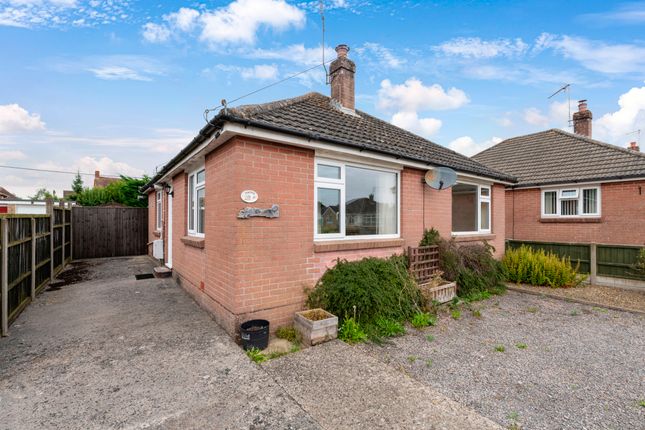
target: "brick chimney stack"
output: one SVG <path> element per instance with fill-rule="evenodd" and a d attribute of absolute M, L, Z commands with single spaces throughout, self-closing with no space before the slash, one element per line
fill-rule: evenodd
<path fill-rule="evenodd" d="M 640 152 L 640 148 L 637 142 L 633 141 L 631 142 L 630 142 L 628 150 L 629 149 L 638 152 Z"/>
<path fill-rule="evenodd" d="M 331 97 L 339 103 L 343 107 L 353 111 L 355 108 L 355 75 L 356 67 L 354 62 L 347 57 L 350 48 L 344 44 L 336 46 L 337 59 L 332 62 L 330 66 L 330 70 L 329 74 L 331 83 Z"/>
<path fill-rule="evenodd" d="M 95 178 L 99 178 L 100 176 L 100 172 L 99 170 L 95 170 Z"/>
<path fill-rule="evenodd" d="M 578 106 L 578 112 L 573 113 L 573 119 L 574 133 L 591 138 L 592 136 L 592 113 L 587 107 L 587 100 L 580 100 Z"/>

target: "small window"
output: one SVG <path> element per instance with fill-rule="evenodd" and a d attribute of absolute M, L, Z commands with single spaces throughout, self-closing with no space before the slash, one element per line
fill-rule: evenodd
<path fill-rule="evenodd" d="M 598 189 L 593 188 L 591 189 L 583 189 L 583 214 L 598 214 Z"/>
<path fill-rule="evenodd" d="M 189 175 L 188 180 L 188 230 L 189 234 L 200 236 L 204 235 L 205 202 L 205 170 L 203 169 Z"/>
<path fill-rule="evenodd" d="M 457 234 L 472 233 L 486 233 L 491 231 L 491 188 L 487 186 L 481 186 L 473 184 L 466 184 L 460 183 L 452 186 L 452 232 Z"/>
<path fill-rule="evenodd" d="M 156 230 L 161 230 L 162 226 L 162 191 L 157 191 L 156 194 L 156 203 L 155 207 L 156 211 Z"/>
<path fill-rule="evenodd" d="M 318 164 L 318 177 L 320 178 L 337 179 L 341 179 L 341 170 L 340 166 L 329 165 L 325 164 Z"/>
<path fill-rule="evenodd" d="M 557 191 L 548 191 L 544 193 L 544 215 L 557 215 Z"/>
<path fill-rule="evenodd" d="M 560 191 L 560 195 L 561 199 L 565 199 L 578 198 L 578 190 L 576 189 L 565 189 L 567 190 L 562 190 Z"/>

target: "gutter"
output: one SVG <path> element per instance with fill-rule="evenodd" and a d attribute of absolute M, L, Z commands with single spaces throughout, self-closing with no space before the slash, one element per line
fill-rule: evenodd
<path fill-rule="evenodd" d="M 564 185 L 562 186 L 577 184 L 586 184 L 610 182 L 616 182 L 645 179 L 645 175 L 641 174 L 636 174 L 632 175 L 619 175 L 607 177 L 588 178 L 577 180 L 563 180 L 547 182 L 517 184 L 509 186 L 508 188 L 513 189 L 538 188 L 547 186 Z"/>
<path fill-rule="evenodd" d="M 286 127 L 277 126 L 246 118 L 243 118 L 221 112 L 201 129 L 198 135 L 183 149 L 164 166 L 161 171 L 156 174 L 150 182 L 140 189 L 143 193 L 153 186 L 156 181 L 162 177 L 180 161 L 186 155 L 203 142 L 216 130 L 221 130 L 221 126 L 227 121 L 240 124 L 246 127 L 255 127 L 271 131 L 289 134 L 308 139 L 326 142 L 337 145 L 354 148 L 362 152 L 369 151 L 398 159 L 405 159 L 435 167 L 447 167 L 457 170 L 453 167 L 444 164 L 432 163 L 424 159 L 398 153 L 385 151 L 367 147 L 367 146 L 344 141 L 325 136 L 324 137 L 317 133 L 308 133 Z M 466 169 L 458 169 L 462 172 L 499 181 L 513 182 L 517 182 L 517 178 L 510 176 L 492 176 Z"/>

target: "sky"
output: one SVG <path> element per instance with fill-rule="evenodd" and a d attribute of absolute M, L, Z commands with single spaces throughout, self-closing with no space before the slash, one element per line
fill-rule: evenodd
<path fill-rule="evenodd" d="M 267 102 L 315 91 L 329 95 L 322 64 L 323 46 L 319 1 L 247 0 L 200 2 L 139 2 L 124 0 L 0 0 L 0 165 L 84 173 L 85 184 L 90 186 L 95 169 L 107 175 L 150 176 L 191 140 L 205 123 L 204 111 L 305 70 L 311 70 L 238 101 L 232 105 Z M 623 147 L 638 137 L 637 129 L 645 129 L 645 2 L 571 1 L 422 1 L 325 0 L 325 60 L 335 58 L 334 46 L 342 43 L 350 45 L 350 56 L 356 63 L 356 107 L 444 146 L 470 156 L 506 138 L 553 128 L 569 129 L 569 105 L 566 92 L 547 98 L 565 84 L 570 84 L 571 111 L 576 111 L 578 99 L 586 99 L 594 116 L 593 137 Z M 0 168 L 0 185 L 24 198 L 43 187 L 61 192 L 69 188 L 74 175 Z"/>

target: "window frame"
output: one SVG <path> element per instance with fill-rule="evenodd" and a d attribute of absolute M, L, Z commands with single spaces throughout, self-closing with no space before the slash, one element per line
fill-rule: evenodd
<path fill-rule="evenodd" d="M 199 207 L 197 199 L 197 192 L 203 189 L 205 194 L 205 168 L 203 165 L 188 173 L 187 180 L 187 205 L 186 209 L 187 219 L 187 232 L 189 236 L 199 237 L 201 238 L 205 237 L 205 232 L 198 232 L 199 226 Z M 196 182 L 198 174 L 204 171 L 204 182 Z M 194 221 L 194 225 L 192 229 L 190 224 L 191 210 Z M 190 198 L 194 199 L 194 207 L 191 207 L 192 203 Z M 204 226 L 200 227 L 205 231 Z"/>
<path fill-rule="evenodd" d="M 483 184 L 459 180 L 457 184 L 469 185 L 477 187 L 477 217 L 476 224 L 478 228 L 476 231 L 458 232 L 452 231 L 452 203 L 451 206 L 451 210 L 450 214 L 451 218 L 451 232 L 452 236 L 461 236 L 484 235 L 491 234 L 493 222 L 492 215 L 492 198 L 493 188 L 492 184 Z M 488 211 L 489 229 L 481 229 L 481 206 L 482 202 L 488 202 Z M 481 189 L 489 189 L 488 196 L 482 196 Z"/>
<path fill-rule="evenodd" d="M 394 239 L 400 238 L 401 228 L 401 170 L 350 161 L 342 161 L 319 157 L 315 157 L 314 162 L 314 194 L 313 215 L 314 241 L 344 240 L 348 241 L 357 240 L 371 240 Z M 396 202 L 397 208 L 397 221 L 396 226 L 397 232 L 393 234 L 363 235 L 353 235 L 347 236 L 345 228 L 346 226 L 346 167 L 352 167 L 366 169 L 388 173 L 396 174 L 397 198 Z M 339 209 L 340 225 L 340 232 L 322 234 L 318 233 L 318 188 L 323 188 L 336 189 L 340 190 L 340 205 Z M 340 179 L 318 177 L 318 164 L 340 167 Z"/>
<path fill-rule="evenodd" d="M 161 231 L 162 227 L 163 220 L 162 197 L 162 190 L 155 190 L 155 224 L 157 232 Z"/>
<path fill-rule="evenodd" d="M 542 218 L 597 218 L 601 217 L 601 189 L 600 185 L 585 185 L 587 186 L 548 188 L 542 188 L 540 194 L 541 201 L 540 204 L 540 212 Z M 596 189 L 596 213 L 584 213 L 584 190 Z M 561 202 L 567 200 L 576 200 L 578 207 L 578 213 L 574 215 L 561 215 Z M 549 214 L 545 213 L 545 196 L 547 192 L 556 192 L 556 214 Z M 577 193 L 577 197 L 573 198 L 569 197 L 562 197 L 562 192 L 574 190 L 575 189 Z"/>

